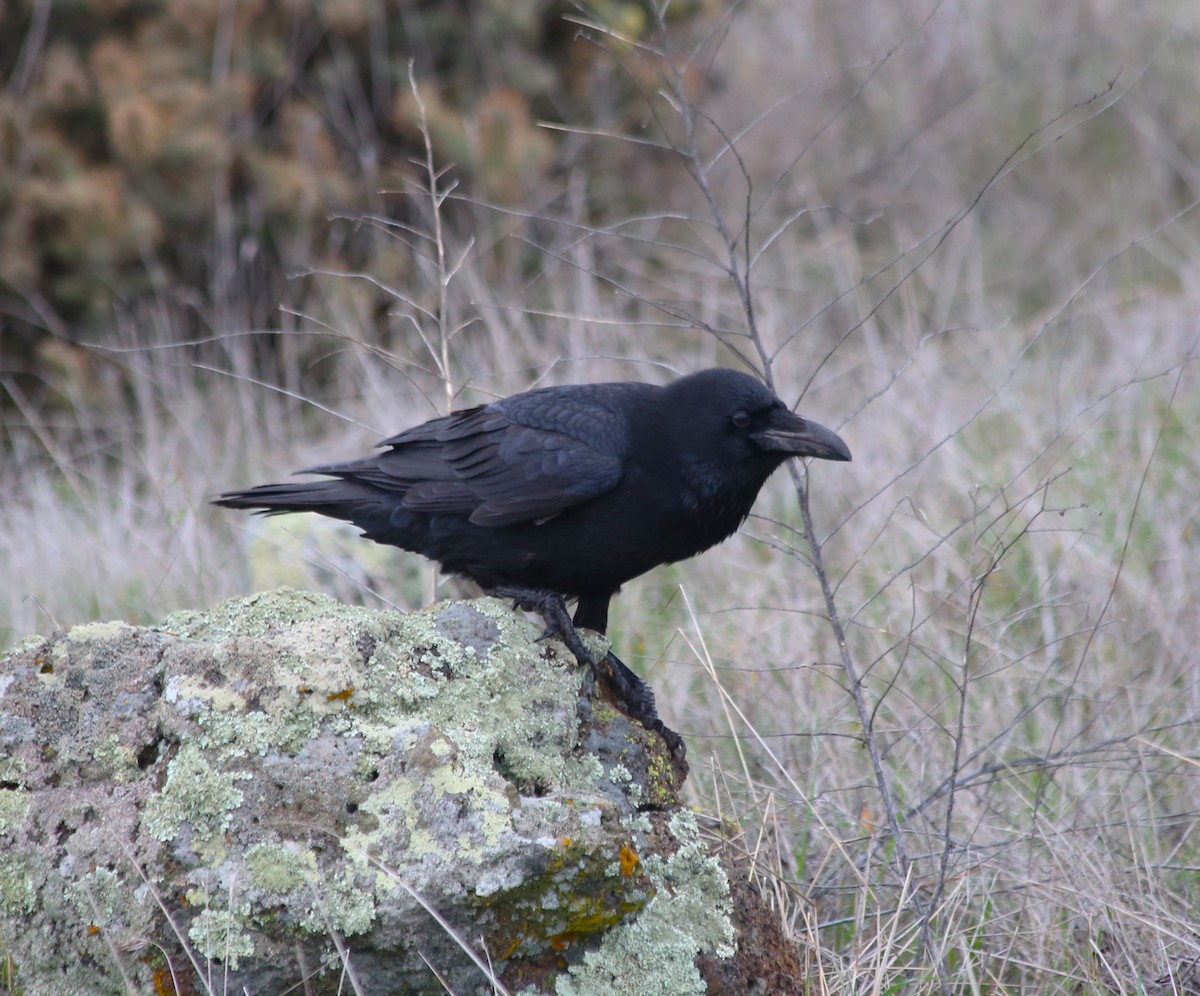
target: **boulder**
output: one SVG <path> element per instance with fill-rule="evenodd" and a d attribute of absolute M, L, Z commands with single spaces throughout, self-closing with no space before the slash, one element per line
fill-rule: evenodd
<path fill-rule="evenodd" d="M 734 907 L 727 866 L 678 796 L 682 778 L 663 742 L 586 688 L 585 673 L 563 647 L 498 599 L 442 603 L 412 615 L 345 606 L 323 596 L 283 589 L 174 615 L 155 628 L 98 622 L 22 643 L 0 662 L 0 956 L 9 958 L 12 990 L 28 994 L 171 993 L 584 993 L 674 994 L 747 991 L 761 963 L 762 907 L 750 911 L 757 952 L 738 950 L 738 925 L 748 914 Z"/>

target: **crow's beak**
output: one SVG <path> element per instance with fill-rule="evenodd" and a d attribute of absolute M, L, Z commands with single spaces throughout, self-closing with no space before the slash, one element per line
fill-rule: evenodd
<path fill-rule="evenodd" d="M 851 453 L 844 441 L 833 431 L 817 423 L 801 417 L 785 409 L 780 409 L 773 413 L 768 427 L 755 433 L 751 437 L 762 449 L 781 452 L 791 455 L 841 461 L 851 461 Z"/>

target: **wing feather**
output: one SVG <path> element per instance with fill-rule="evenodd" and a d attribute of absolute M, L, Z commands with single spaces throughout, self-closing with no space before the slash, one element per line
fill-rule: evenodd
<path fill-rule="evenodd" d="M 544 388 L 435 419 L 384 440 L 387 451 L 365 460 L 310 469 L 316 472 L 365 483 L 401 497 L 403 506 L 415 511 L 465 515 L 475 524 L 493 527 L 545 521 L 573 506 L 610 491 L 620 480 L 627 447 L 626 414 L 621 402 L 629 390 L 644 385 L 607 385 L 588 390 Z"/>

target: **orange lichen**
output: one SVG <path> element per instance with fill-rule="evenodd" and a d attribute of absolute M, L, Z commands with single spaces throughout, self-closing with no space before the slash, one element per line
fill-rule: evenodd
<path fill-rule="evenodd" d="M 619 853 L 619 859 L 621 872 L 624 877 L 630 877 L 634 872 L 639 863 L 639 859 L 636 853 L 632 849 L 627 846 L 623 846 Z"/>

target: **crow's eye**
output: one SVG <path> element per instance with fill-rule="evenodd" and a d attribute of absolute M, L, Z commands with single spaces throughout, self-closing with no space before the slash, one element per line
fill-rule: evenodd
<path fill-rule="evenodd" d="M 749 414 L 743 411 L 737 411 L 731 417 L 731 421 L 734 426 L 740 429 L 746 429 L 751 423 L 751 418 Z"/>

